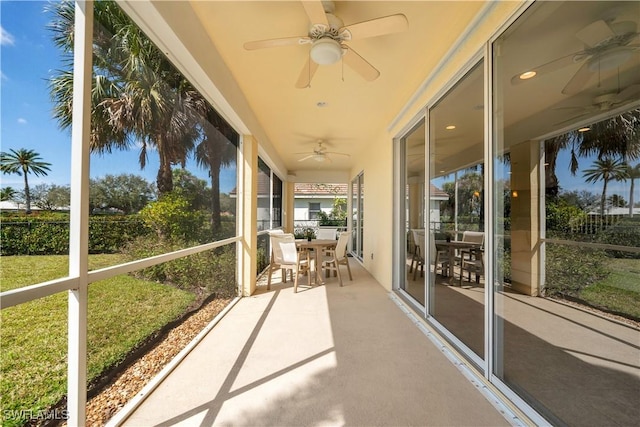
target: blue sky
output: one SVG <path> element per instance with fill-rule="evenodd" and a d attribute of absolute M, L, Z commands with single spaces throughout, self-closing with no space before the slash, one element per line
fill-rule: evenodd
<path fill-rule="evenodd" d="M 45 177 L 29 176 L 30 186 L 42 183 L 65 185 L 70 183 L 70 132 L 60 130 L 52 115 L 52 109 L 47 84 L 48 77 L 61 67 L 59 52 L 52 42 L 50 33 L 46 27 L 52 17 L 43 11 L 47 2 L 33 1 L 0 1 L 1 46 L 0 63 L 0 144 L 2 151 L 23 148 L 32 149 L 39 153 L 44 161 L 51 163 L 51 172 Z M 155 182 L 158 166 L 157 153 L 151 151 L 145 170 L 139 170 L 137 149 L 126 152 L 115 152 L 104 156 L 92 155 L 90 172 L 93 179 L 108 174 L 131 173 L 142 176 L 150 182 Z M 563 190 L 585 190 L 600 194 L 602 184 L 585 184 L 581 171 L 573 178 L 568 171 L 569 158 L 568 151 L 560 154 L 556 171 Z M 236 184 L 235 168 L 221 171 L 221 190 L 228 193 Z M 24 187 L 22 177 L 14 175 L 0 175 L 0 187 L 10 186 L 20 190 Z M 618 193 L 628 199 L 629 183 L 611 183 L 608 194 Z M 190 159 L 186 169 L 209 182 L 207 171 L 199 168 Z M 580 159 L 581 170 L 590 167 L 592 159 Z"/>
<path fill-rule="evenodd" d="M 46 27 L 51 20 L 50 14 L 44 12 L 46 2 L 34 1 L 10 1 L 0 0 L 1 45 L 0 64 L 0 143 L 2 151 L 21 148 L 32 149 L 40 154 L 43 161 L 51 163 L 51 172 L 45 177 L 28 176 L 30 186 L 42 183 L 62 185 L 70 184 L 70 131 L 61 131 L 52 115 L 52 106 L 46 80 L 62 66 L 58 49 L 53 45 L 50 31 Z M 145 170 L 140 170 L 137 149 L 125 152 L 116 152 L 102 156 L 91 155 L 90 177 L 96 178 L 111 174 L 129 173 L 143 176 L 148 182 L 155 182 L 159 162 L 156 152 L 150 152 Z M 236 186 L 235 168 L 221 171 L 221 191 L 227 192 Z M 18 190 L 24 189 L 22 177 L 15 175 L 0 175 L 0 187 L 10 186 Z M 200 168 L 190 159 L 186 166 L 190 172 L 209 182 L 208 172 Z"/>

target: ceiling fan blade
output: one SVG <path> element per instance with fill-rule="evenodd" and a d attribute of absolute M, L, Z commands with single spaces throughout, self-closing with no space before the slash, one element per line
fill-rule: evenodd
<path fill-rule="evenodd" d="M 526 72 L 534 72 L 536 77 L 547 73 L 552 72 L 565 67 L 574 63 L 573 59 L 575 55 L 580 53 L 583 51 L 580 51 L 554 60 L 534 68 L 528 69 L 521 72 L 515 75 L 511 79 L 511 84 L 514 85 L 520 84 L 534 79 L 524 79 L 520 77 Z"/>
<path fill-rule="evenodd" d="M 616 103 L 620 103 L 625 101 L 630 100 L 637 94 L 640 94 L 640 84 L 633 84 L 624 89 L 619 93 L 616 95 L 615 100 Z"/>
<path fill-rule="evenodd" d="M 604 41 L 616 36 L 616 35 L 608 24 L 602 20 L 598 20 L 586 26 L 576 33 L 576 37 L 586 44 L 587 46 L 592 47 L 597 45 Z"/>
<path fill-rule="evenodd" d="M 309 57 L 306 62 L 302 69 L 298 79 L 295 86 L 297 88 L 306 88 L 310 87 L 311 81 L 313 77 L 319 66 L 318 64 L 313 61 Z"/>
<path fill-rule="evenodd" d="M 311 41 L 310 38 L 305 36 L 299 36 L 295 37 L 291 37 L 272 39 L 263 40 L 247 42 L 243 45 L 246 50 L 254 50 L 258 49 L 276 47 L 294 45 L 300 45 L 312 42 Z"/>
<path fill-rule="evenodd" d="M 372 81 L 378 78 L 380 74 L 380 72 L 363 58 L 356 52 L 351 48 L 347 46 L 347 50 L 343 56 L 343 60 L 346 64 L 363 77 L 366 81 Z"/>
<path fill-rule="evenodd" d="M 314 153 L 312 154 L 310 154 L 298 160 L 299 162 L 304 161 L 314 157 L 315 156 L 317 155 Z"/>
<path fill-rule="evenodd" d="M 351 35 L 352 40 L 378 36 L 387 34 L 400 32 L 408 30 L 408 21 L 405 15 L 401 14 L 392 15 L 378 18 L 353 24 L 343 27 L 343 29 L 348 31 Z"/>
<path fill-rule="evenodd" d="M 324 154 L 339 155 L 339 156 L 352 157 L 349 154 L 336 152 L 325 151 Z"/>
<path fill-rule="evenodd" d="M 303 0 L 301 2 L 309 19 L 311 24 L 323 24 L 329 27 L 329 23 L 322 2 L 319 0 Z"/>
<path fill-rule="evenodd" d="M 578 93 L 587 83 L 591 77 L 593 73 L 589 68 L 589 61 L 584 61 L 583 65 L 579 69 L 569 81 L 561 91 L 563 94 L 570 95 Z"/>

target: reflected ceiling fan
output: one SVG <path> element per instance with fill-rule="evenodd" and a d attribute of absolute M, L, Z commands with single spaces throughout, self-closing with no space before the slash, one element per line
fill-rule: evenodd
<path fill-rule="evenodd" d="M 296 87 L 301 88 L 310 87 L 310 83 L 319 65 L 327 65 L 335 63 L 342 59 L 344 63 L 369 82 L 379 78 L 380 72 L 345 43 L 350 41 L 405 31 L 408 29 L 408 21 L 404 14 L 395 14 L 345 26 L 340 18 L 334 15 L 335 5 L 333 1 L 308 0 L 301 2 L 311 23 L 310 29 L 307 35 L 246 42 L 243 47 L 248 50 L 293 45 L 311 45 L 308 58 L 296 83 Z"/>
<path fill-rule="evenodd" d="M 571 95 L 580 92 L 592 76 L 600 72 L 617 68 L 624 64 L 634 56 L 640 53 L 640 44 L 631 44 L 639 35 L 636 23 L 632 21 L 599 20 L 587 25 L 574 35 L 585 44 L 585 48 L 579 51 L 514 75 L 511 79 L 511 83 L 515 85 L 525 82 L 534 77 L 554 71 L 575 63 L 582 63 L 578 70 L 562 89 L 563 94 Z"/>
<path fill-rule="evenodd" d="M 616 92 L 603 94 L 593 98 L 591 105 L 586 106 L 564 107 L 554 108 L 557 110 L 573 110 L 579 113 L 578 115 L 563 121 L 555 124 L 561 124 L 579 119 L 593 113 L 607 111 L 636 99 L 640 91 L 640 84 L 634 84 L 617 93 Z"/>
<path fill-rule="evenodd" d="M 350 157 L 350 154 L 328 151 L 323 145 L 324 141 L 320 140 L 317 143 L 317 147 L 310 152 L 294 153 L 297 155 L 306 155 L 297 161 L 301 161 L 300 162 L 312 159 L 318 162 L 327 162 L 331 163 L 332 161 L 329 155 L 335 155 L 339 156 Z"/>

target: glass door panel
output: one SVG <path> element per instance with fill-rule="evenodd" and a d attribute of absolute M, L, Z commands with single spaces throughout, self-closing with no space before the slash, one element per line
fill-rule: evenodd
<path fill-rule="evenodd" d="M 402 168 L 404 172 L 402 178 L 402 190 L 405 196 L 402 200 L 405 206 L 400 210 L 402 216 L 401 223 L 405 225 L 401 237 L 403 240 L 400 249 L 401 253 L 399 258 L 402 262 L 401 287 L 423 307 L 425 303 L 425 278 L 429 273 L 429 264 L 424 261 L 426 255 L 425 242 L 425 161 L 425 121 L 421 120 L 409 133 L 400 140 L 402 156 Z"/>
<path fill-rule="evenodd" d="M 483 63 L 481 62 L 456 84 L 429 112 L 429 154 L 430 168 L 428 240 L 431 249 L 430 314 L 455 337 L 454 343 L 467 348 L 480 358 L 484 357 L 484 315 L 485 310 L 484 237 L 484 118 Z"/>

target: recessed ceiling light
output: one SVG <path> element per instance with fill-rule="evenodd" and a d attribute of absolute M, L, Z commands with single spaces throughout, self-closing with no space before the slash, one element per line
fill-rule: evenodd
<path fill-rule="evenodd" d="M 524 80 L 532 78 L 538 74 L 534 71 L 528 71 L 523 73 L 518 77 L 523 80 Z"/>
<path fill-rule="evenodd" d="M 452 130 L 456 128 L 456 126 L 454 125 L 449 125 L 444 128 L 447 130 Z"/>
<path fill-rule="evenodd" d="M 581 127 L 583 128 L 579 128 L 578 131 L 579 132 L 585 132 L 590 130 L 590 127 Z"/>
<path fill-rule="evenodd" d="M 322 108 L 327 106 L 327 102 L 324 101 L 320 101 L 316 103 L 317 107 Z"/>

